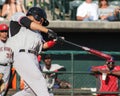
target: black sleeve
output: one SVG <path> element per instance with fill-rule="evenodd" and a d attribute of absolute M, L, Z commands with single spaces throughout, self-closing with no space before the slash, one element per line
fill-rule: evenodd
<path fill-rule="evenodd" d="M 21 25 L 25 26 L 25 27 L 30 29 L 30 25 L 32 21 L 28 18 L 27 17 L 23 17 L 23 19 L 22 17 L 20 21 Z"/>
<path fill-rule="evenodd" d="M 21 26 L 18 22 L 14 21 L 10 21 L 10 27 L 9 25 L 10 31 L 10 35 L 12 36 L 16 35 L 19 31 L 21 27 Z"/>

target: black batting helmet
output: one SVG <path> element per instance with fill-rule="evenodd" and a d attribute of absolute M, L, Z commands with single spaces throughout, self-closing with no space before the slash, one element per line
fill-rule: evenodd
<path fill-rule="evenodd" d="M 35 20 L 40 21 L 42 17 L 44 20 L 44 21 L 42 25 L 44 26 L 48 26 L 49 25 L 49 21 L 47 20 L 47 16 L 45 11 L 39 7 L 33 7 L 29 9 L 26 15 L 28 16 L 32 15 L 35 19 Z"/>

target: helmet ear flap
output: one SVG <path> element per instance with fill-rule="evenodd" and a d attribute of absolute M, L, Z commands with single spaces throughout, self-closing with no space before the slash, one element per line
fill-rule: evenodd
<path fill-rule="evenodd" d="M 34 15 L 32 16 L 36 19 L 34 20 L 40 21 L 41 17 L 37 16 L 39 15 Z"/>
<path fill-rule="evenodd" d="M 48 20 L 47 20 L 44 18 L 43 17 L 44 21 L 42 24 L 44 26 L 48 26 L 49 24 Z M 40 17 L 37 15 L 32 16 L 36 19 L 34 20 L 40 21 L 41 17 Z"/>
<path fill-rule="evenodd" d="M 44 26 L 48 26 L 49 24 L 48 20 L 44 19 L 44 21 L 42 25 Z"/>

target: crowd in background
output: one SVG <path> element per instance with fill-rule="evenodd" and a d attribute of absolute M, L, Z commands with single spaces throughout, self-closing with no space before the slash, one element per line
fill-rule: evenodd
<path fill-rule="evenodd" d="M 117 21 L 119 18 L 119 16 L 118 16 L 120 12 L 120 10 L 118 6 L 114 6 L 110 5 L 108 0 L 98 0 L 98 4 L 95 3 L 91 0 L 84 0 L 86 1 L 82 3 L 77 9 L 77 15 L 76 13 L 77 20 L 82 21 L 95 21 L 99 20 L 110 21 Z"/>
<path fill-rule="evenodd" d="M 95 0 L 81 0 L 84 2 L 78 6 L 76 12 L 76 20 L 79 21 L 97 21 L 101 20 L 108 21 L 119 21 L 120 19 L 120 6 L 114 6 L 110 4 L 109 0 L 98 0 L 96 4 L 96 2 L 92 2 Z M 25 7 L 24 4 L 24 0 L 4 0 L 4 2 L 1 8 L 0 15 L 0 20 L 4 20 L 5 19 L 9 20 L 12 14 L 14 14 L 16 12 L 22 12 L 26 13 L 26 12 L 30 7 L 34 6 L 33 1 L 35 0 L 29 0 L 29 1 Z M 44 5 L 43 6 L 43 1 L 41 0 L 36 0 L 36 6 L 43 7 Z M 46 3 L 50 3 L 49 0 L 45 0 Z M 81 1 L 79 0 L 72 0 L 75 1 Z M 69 15 L 71 15 L 70 12 Z"/>
<path fill-rule="evenodd" d="M 10 18 L 13 14 L 17 12 L 21 12 L 26 13 L 26 9 L 23 3 L 23 0 L 5 0 L 2 6 L 1 11 L 1 15 L 0 13 L 1 19 L 2 20 L 7 19 L 5 20 L 10 20 Z"/>

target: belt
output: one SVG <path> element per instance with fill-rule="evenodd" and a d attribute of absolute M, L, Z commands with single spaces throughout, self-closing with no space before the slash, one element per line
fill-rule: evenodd
<path fill-rule="evenodd" d="M 37 56 L 38 55 L 37 51 L 32 50 L 20 49 L 19 52 L 26 52 L 31 53 Z"/>

